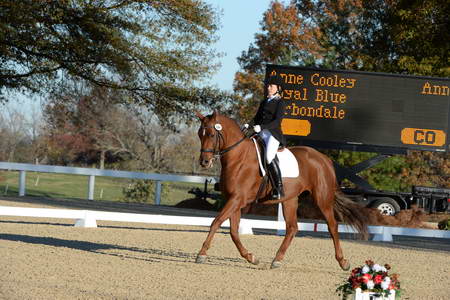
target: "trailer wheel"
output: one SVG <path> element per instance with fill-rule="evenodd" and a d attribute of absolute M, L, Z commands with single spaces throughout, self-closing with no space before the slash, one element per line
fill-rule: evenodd
<path fill-rule="evenodd" d="M 399 205 L 394 199 L 386 197 L 381 197 L 383 198 L 374 198 L 369 207 L 376 208 L 379 210 L 381 214 L 386 215 L 390 215 L 392 216 L 396 214 L 400 211 L 400 207 Z"/>

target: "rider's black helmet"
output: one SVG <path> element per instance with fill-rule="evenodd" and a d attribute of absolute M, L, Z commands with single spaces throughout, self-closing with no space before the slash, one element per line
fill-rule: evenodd
<path fill-rule="evenodd" d="M 276 75 L 272 75 L 268 77 L 267 77 L 265 81 L 265 82 L 266 87 L 267 85 L 272 84 L 277 85 L 278 89 L 278 92 L 280 95 L 283 90 L 283 80 L 280 76 Z"/>

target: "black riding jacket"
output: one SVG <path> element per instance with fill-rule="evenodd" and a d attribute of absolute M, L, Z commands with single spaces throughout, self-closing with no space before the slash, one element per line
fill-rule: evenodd
<path fill-rule="evenodd" d="M 280 96 L 272 98 L 269 102 L 269 99 L 264 99 L 260 104 L 257 112 L 253 120 L 253 125 L 260 125 L 261 129 L 265 129 L 269 130 L 274 137 L 280 142 L 280 146 L 285 146 L 286 144 L 284 136 L 281 130 L 281 122 L 283 117 L 284 107 Z"/>

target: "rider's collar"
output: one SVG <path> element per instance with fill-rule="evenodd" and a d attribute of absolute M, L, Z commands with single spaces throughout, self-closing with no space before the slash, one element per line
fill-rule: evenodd
<path fill-rule="evenodd" d="M 270 101 L 274 99 L 281 98 L 279 94 L 277 92 L 276 94 L 271 96 L 267 98 L 267 101 Z"/>

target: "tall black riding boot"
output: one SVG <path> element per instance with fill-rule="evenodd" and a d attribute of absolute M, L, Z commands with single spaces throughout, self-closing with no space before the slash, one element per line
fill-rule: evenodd
<path fill-rule="evenodd" d="M 284 197 L 284 192 L 281 172 L 278 164 L 278 160 L 277 159 L 273 159 L 268 168 L 272 179 L 273 190 L 272 191 L 272 198 L 275 199 L 280 199 Z"/>

